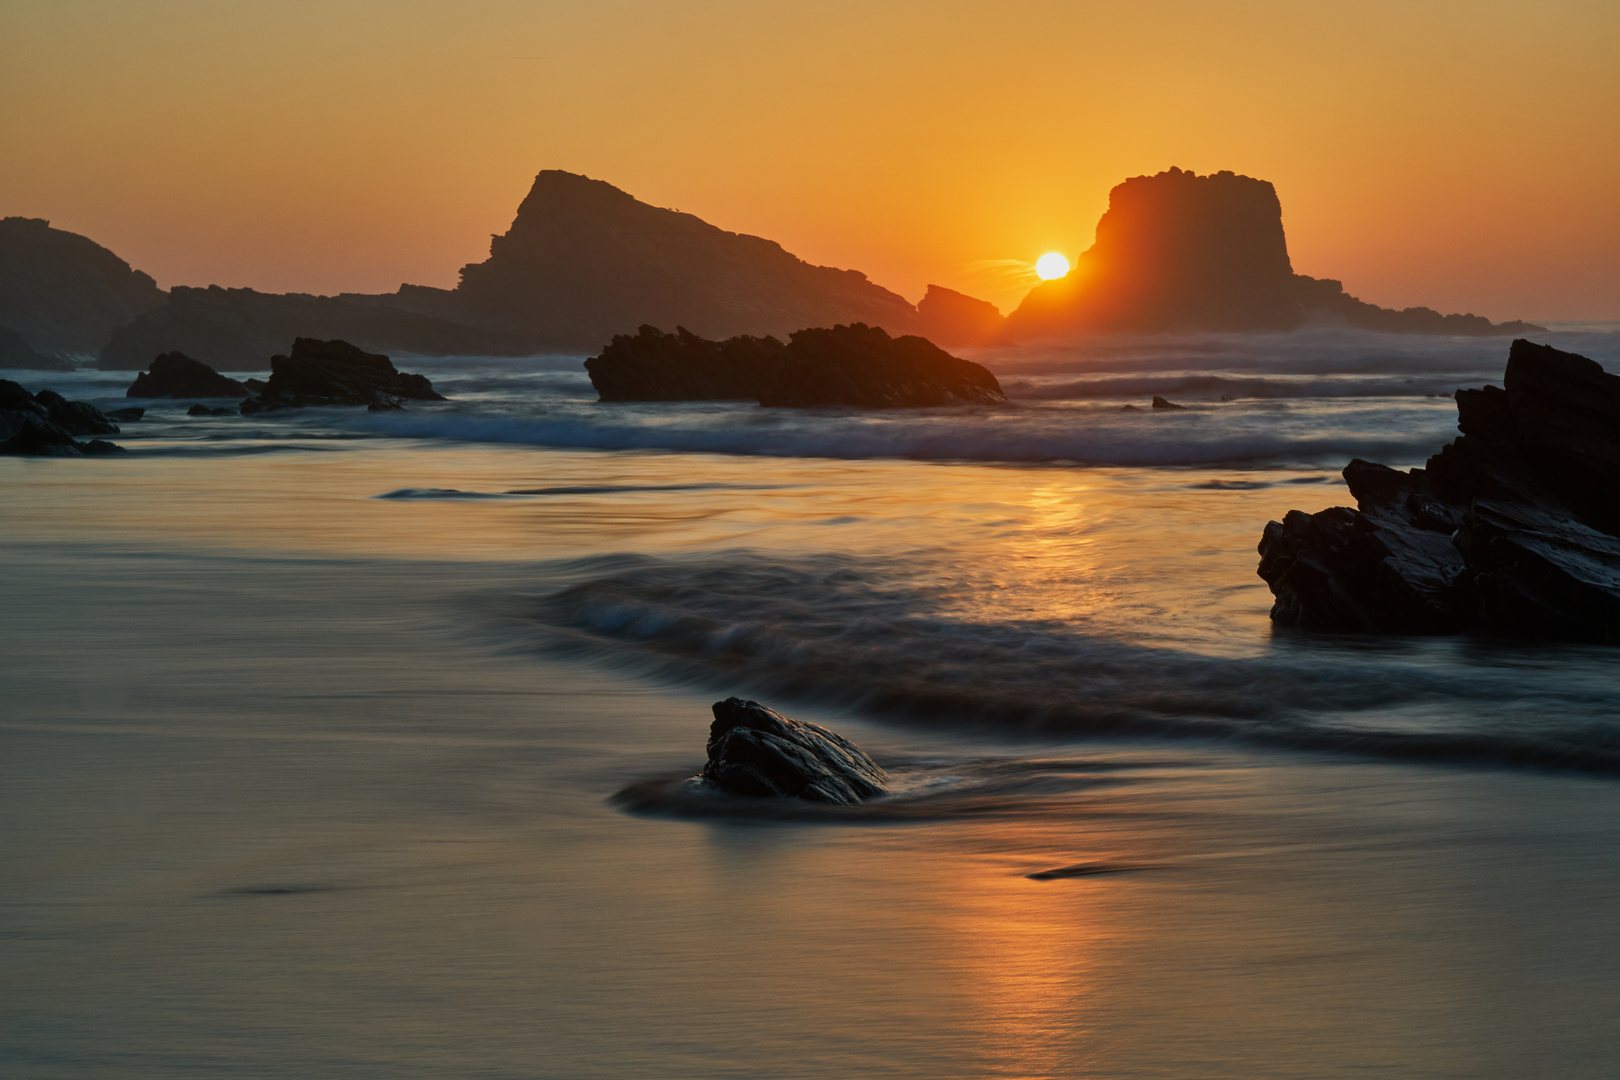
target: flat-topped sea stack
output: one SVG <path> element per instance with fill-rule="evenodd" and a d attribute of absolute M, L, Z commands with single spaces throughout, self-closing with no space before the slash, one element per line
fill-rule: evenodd
<path fill-rule="evenodd" d="M 1512 345 L 1503 385 L 1456 391 L 1460 437 L 1410 473 L 1355 459 L 1343 471 L 1359 509 L 1335 507 L 1310 515 L 1296 510 L 1264 527 L 1259 573 L 1277 597 L 1271 616 L 1277 623 L 1310 631 L 1410 634 L 1476 631 L 1503 636 L 1620 642 L 1620 379 L 1590 359 L 1518 339 Z"/>
<path fill-rule="evenodd" d="M 1133 177 L 1111 190 L 1109 207 L 1097 224 L 1095 241 L 1065 277 L 1036 286 L 1007 320 L 1007 333 L 1020 339 L 1086 332 L 1281 331 L 1315 323 L 1343 325 L 1390 332 L 1469 335 L 1522 334 L 1543 329 L 1524 322 L 1496 324 L 1475 315 L 1444 315 L 1427 308 L 1383 309 L 1347 295 L 1339 282 L 1294 274 L 1289 257 L 1278 197 L 1271 183 L 1226 171 L 1204 176 L 1174 168 L 1156 175 Z"/>
<path fill-rule="evenodd" d="M 489 260 L 463 267 L 455 302 L 481 322 L 529 331 L 560 347 L 592 347 L 631 326 L 681 324 L 702 337 L 785 335 L 800 327 L 864 321 L 900 334 L 916 327 L 916 310 L 902 297 L 872 283 L 861 272 L 809 264 L 765 238 L 726 231 L 690 214 L 649 205 L 605 182 L 557 170 L 539 172 L 509 231 L 492 239 Z"/>
<path fill-rule="evenodd" d="M 328 341 L 300 338 L 294 341 L 290 356 L 274 356 L 271 361 L 271 375 L 263 391 L 242 403 L 240 411 L 246 414 L 278 409 L 325 405 L 365 405 L 375 408 L 396 408 L 402 400 L 445 400 L 424 376 L 399 372 L 386 355 L 368 353 L 343 340 Z"/>
<path fill-rule="evenodd" d="M 995 305 L 951 289 L 936 285 L 929 285 L 926 294 L 916 307 L 923 335 L 937 344 L 949 347 L 1006 344 L 1006 319 Z"/>
<path fill-rule="evenodd" d="M 795 331 L 786 344 L 773 337 L 740 336 L 723 341 L 707 340 L 680 327 L 668 334 L 645 324 L 636 335 L 618 335 L 585 366 L 602 402 L 753 399 L 765 406 L 899 408 L 1006 403 L 996 377 L 982 366 L 953 356 L 919 336 L 892 337 L 882 329 L 859 323 Z"/>

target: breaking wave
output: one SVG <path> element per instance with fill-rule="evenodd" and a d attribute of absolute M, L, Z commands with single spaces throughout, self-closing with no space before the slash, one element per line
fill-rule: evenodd
<path fill-rule="evenodd" d="M 691 559 L 620 556 L 571 564 L 567 585 L 525 603 L 519 615 L 553 646 L 658 677 L 779 702 L 838 707 L 893 721 L 959 725 L 1026 737 L 1188 737 L 1430 762 L 1484 763 L 1620 774 L 1620 690 L 1612 651 L 1562 648 L 1548 651 L 1473 643 L 1413 643 L 1409 652 L 1342 641 L 1280 642 L 1258 656 L 1226 658 L 1129 643 L 1054 620 L 973 618 L 961 595 L 965 585 L 921 560 L 817 556 L 794 559 L 737 552 Z M 1435 663 L 1432 648 L 1480 649 Z"/>

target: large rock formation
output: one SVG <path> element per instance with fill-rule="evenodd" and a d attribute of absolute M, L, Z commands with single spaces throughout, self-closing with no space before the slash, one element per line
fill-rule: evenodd
<path fill-rule="evenodd" d="M 350 340 L 366 349 L 410 352 L 420 355 L 524 355 L 537 351 L 538 342 L 530 336 L 472 326 L 454 319 L 454 306 L 447 291 L 405 286 L 399 293 L 378 295 L 346 294 L 333 297 L 299 294 L 272 294 L 211 286 L 206 289 L 175 287 L 166 305 L 145 314 L 117 331 L 101 352 L 99 366 L 107 370 L 140 370 L 156 355 L 179 351 L 219 370 L 250 371 L 265 369 L 269 356 L 295 337 Z"/>
<path fill-rule="evenodd" d="M 490 259 L 463 268 L 456 303 L 484 324 L 522 329 L 560 348 L 591 347 L 639 324 L 683 325 L 702 336 L 784 335 L 799 327 L 862 322 L 905 333 L 916 325 L 916 312 L 905 299 L 868 281 L 862 273 L 808 264 L 768 239 L 725 231 L 690 214 L 649 206 L 607 183 L 554 169 L 540 172 L 508 232 L 492 239 Z"/>
<path fill-rule="evenodd" d="M 1006 343 L 1006 319 L 993 304 L 938 285 L 929 285 L 926 294 L 916 307 L 922 335 L 942 346 L 977 346 Z"/>
<path fill-rule="evenodd" d="M 298 337 L 294 342 L 290 356 L 279 355 L 271 358 L 271 375 L 262 393 L 243 402 L 240 411 L 246 414 L 278 409 L 323 405 L 377 405 L 393 408 L 398 399 L 421 400 L 445 400 L 424 376 L 398 372 L 387 356 L 367 353 L 345 340 L 324 341 Z"/>
<path fill-rule="evenodd" d="M 163 304 L 166 297 L 150 276 L 135 270 L 115 254 L 83 236 L 53 228 L 43 219 L 8 217 L 0 221 L 0 324 L 22 335 L 33 349 L 94 354 L 105 344 L 114 329 Z"/>
<path fill-rule="evenodd" d="M 617 335 L 601 353 L 584 364 L 602 401 L 657 401 L 749 398 L 767 406 L 892 408 L 1005 403 L 995 376 L 982 366 L 950 355 L 925 339 L 914 336 L 891 337 L 881 328 L 857 324 L 794 331 L 787 345 L 773 337 L 758 338 L 741 336 L 718 342 L 694 335 L 681 326 L 670 335 L 643 325 L 636 336 Z"/>
<path fill-rule="evenodd" d="M 1521 322 L 1498 324 L 1474 315 L 1443 315 L 1426 308 L 1409 308 L 1399 312 L 1366 304 L 1344 293 L 1340 282 L 1293 274 L 1282 224 L 1280 202 L 1271 183 L 1226 171 L 1203 176 L 1173 168 L 1165 173 L 1131 178 L 1111 190 L 1109 208 L 1098 222 L 1094 246 L 1080 256 L 1069 276 L 1035 286 L 1008 320 L 1008 332 L 1019 338 L 1083 331 L 1289 330 L 1314 321 L 1404 333 L 1499 334 L 1534 332 L 1543 329 Z"/>
<path fill-rule="evenodd" d="M 87 403 L 67 400 L 54 391 L 47 390 L 31 393 L 15 381 L 0 379 L 0 454 L 13 455 L 71 457 L 119 452 L 122 448 L 104 440 L 94 439 L 83 443 L 76 441 L 75 436 L 119 433 L 120 429 L 106 415 Z"/>
<path fill-rule="evenodd" d="M 849 805 L 887 793 L 888 776 L 883 769 L 856 745 L 833 732 L 812 723 L 790 719 L 758 703 L 733 697 L 713 704 L 714 718 L 707 743 L 708 761 L 701 774 L 702 781 L 730 794 L 755 797 L 795 797 L 818 803 Z"/>
<path fill-rule="evenodd" d="M 0 325 L 0 369 L 64 371 L 74 370 L 75 366 L 71 360 L 57 355 L 41 353 L 34 349 L 22 335 Z"/>
<path fill-rule="evenodd" d="M 151 362 L 149 371 L 140 372 L 126 392 L 126 398 L 247 398 L 253 393 L 245 384 L 219 374 L 212 368 L 179 352 L 161 354 Z"/>
<path fill-rule="evenodd" d="M 1458 390 L 1459 438 L 1429 459 L 1425 467 L 1404 472 L 1356 459 L 1343 472 L 1360 509 L 1332 508 L 1310 516 L 1296 510 L 1263 530 L 1259 572 L 1276 596 L 1272 619 L 1304 630 L 1389 633 L 1440 633 L 1468 630 L 1515 636 L 1620 642 L 1620 380 L 1589 359 L 1518 339 L 1511 348 L 1503 387 Z"/>

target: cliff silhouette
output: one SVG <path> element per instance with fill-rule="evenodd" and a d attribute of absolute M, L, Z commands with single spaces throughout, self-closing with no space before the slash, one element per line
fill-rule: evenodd
<path fill-rule="evenodd" d="M 9 217 L 0 220 L 0 325 L 16 334 L 33 350 L 96 354 L 116 328 L 163 304 L 166 296 L 151 277 L 136 270 L 112 252 L 81 235 L 54 228 L 44 219 Z"/>
<path fill-rule="evenodd" d="M 699 336 L 784 335 L 804 327 L 857 322 L 879 325 L 899 334 L 916 325 L 916 310 L 902 297 L 871 282 L 859 271 L 811 265 L 764 238 L 725 231 L 691 214 L 651 206 L 605 182 L 557 170 L 540 172 L 507 233 L 492 238 L 489 260 L 464 267 L 453 304 L 482 324 L 522 330 L 561 346 L 599 346 L 616 334 L 643 324 L 686 326 Z"/>
<path fill-rule="evenodd" d="M 1294 274 L 1288 252 L 1279 200 L 1272 183 L 1226 171 L 1204 176 L 1174 168 L 1160 174 L 1130 178 L 1111 190 L 1109 207 L 1097 224 L 1095 241 L 1066 277 L 1037 285 L 1007 319 L 1007 332 L 1017 339 L 1092 331 L 1173 332 L 1195 330 L 1226 331 L 1290 330 L 1309 324 L 1343 325 L 1388 332 L 1473 335 L 1518 334 L 1543 329 L 1524 322 L 1496 324 L 1476 315 L 1443 315 L 1428 308 L 1384 309 L 1346 294 L 1340 282 Z"/>

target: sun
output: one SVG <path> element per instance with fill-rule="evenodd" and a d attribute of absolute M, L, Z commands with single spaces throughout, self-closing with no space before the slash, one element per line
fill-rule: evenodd
<path fill-rule="evenodd" d="M 1040 256 L 1035 265 L 1036 272 L 1042 280 L 1052 280 L 1066 276 L 1070 270 L 1070 263 L 1066 257 L 1057 253 L 1048 253 Z"/>

